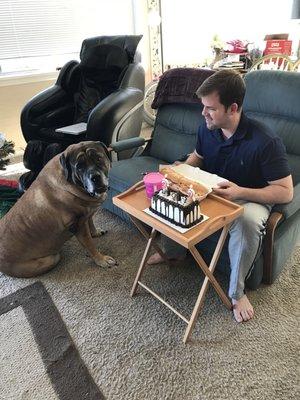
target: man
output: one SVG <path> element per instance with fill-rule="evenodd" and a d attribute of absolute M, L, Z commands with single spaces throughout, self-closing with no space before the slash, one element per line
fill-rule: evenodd
<path fill-rule="evenodd" d="M 249 321 L 254 315 L 254 310 L 245 293 L 245 280 L 259 251 L 262 237 L 265 231 L 265 225 L 273 204 L 286 203 L 291 201 L 293 197 L 293 185 L 285 150 L 280 138 L 262 124 L 245 116 L 242 111 L 242 105 L 245 93 L 245 84 L 240 74 L 234 71 L 223 70 L 215 73 L 204 81 L 195 94 L 201 99 L 206 124 L 202 124 L 199 128 L 195 151 L 187 158 L 186 163 L 192 166 L 201 168 L 226 179 L 214 189 L 214 193 L 225 198 L 239 203 L 244 206 L 244 214 L 232 223 L 229 230 L 229 242 L 228 247 L 231 271 L 229 290 L 229 296 L 232 300 L 234 316 L 237 322 Z M 162 245 L 167 257 L 171 259 L 182 257 L 186 250 L 162 236 Z M 162 261 L 160 254 L 156 253 L 148 259 L 148 264 L 155 264 Z"/>

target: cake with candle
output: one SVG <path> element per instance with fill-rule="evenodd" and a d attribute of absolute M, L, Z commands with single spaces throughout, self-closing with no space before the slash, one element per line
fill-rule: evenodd
<path fill-rule="evenodd" d="M 209 190 L 198 182 L 193 181 L 174 171 L 170 168 L 165 167 L 160 171 L 165 177 L 162 183 L 162 189 L 156 192 L 151 199 L 150 211 L 176 225 L 183 228 L 189 228 L 200 222 L 203 218 L 200 206 L 200 201 L 207 196 Z"/>

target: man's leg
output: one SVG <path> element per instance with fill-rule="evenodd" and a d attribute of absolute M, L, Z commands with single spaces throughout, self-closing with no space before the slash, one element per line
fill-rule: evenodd
<path fill-rule="evenodd" d="M 238 202 L 244 206 L 244 214 L 232 223 L 229 230 L 229 239 L 228 250 L 230 259 L 231 269 L 229 292 L 229 296 L 232 300 L 234 316 L 237 322 L 247 321 L 253 317 L 254 313 L 253 308 L 244 291 L 245 287 L 245 280 L 252 266 L 259 251 L 263 237 L 265 233 L 265 224 L 269 216 L 271 206 L 248 202 Z"/>

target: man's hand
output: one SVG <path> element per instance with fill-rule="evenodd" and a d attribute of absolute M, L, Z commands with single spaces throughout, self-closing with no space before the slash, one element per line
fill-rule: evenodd
<path fill-rule="evenodd" d="M 184 164 L 184 162 L 180 161 L 176 161 L 172 164 L 176 166 L 179 165 Z"/>
<path fill-rule="evenodd" d="M 255 202 L 263 204 L 279 204 L 286 203 L 290 202 L 293 198 L 293 186 L 292 179 L 291 175 L 288 176 L 275 181 L 268 182 L 268 185 L 262 188 L 247 188 L 239 186 L 232 182 L 228 181 L 220 182 L 216 188 L 213 188 L 214 193 L 225 198 L 229 200 L 242 200 Z"/>
<path fill-rule="evenodd" d="M 213 188 L 213 192 L 217 195 L 229 200 L 236 200 L 241 198 L 241 190 L 243 189 L 236 184 L 232 182 L 229 181 L 219 182 L 218 186 Z"/>

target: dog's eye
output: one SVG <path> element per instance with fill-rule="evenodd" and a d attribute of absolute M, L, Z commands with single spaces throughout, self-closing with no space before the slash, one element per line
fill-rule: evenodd
<path fill-rule="evenodd" d="M 85 166 L 84 163 L 79 161 L 78 163 L 77 161 L 76 168 L 77 170 L 81 170 L 84 169 Z"/>

